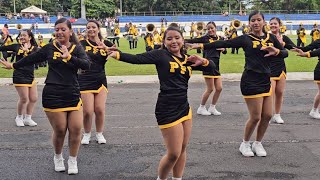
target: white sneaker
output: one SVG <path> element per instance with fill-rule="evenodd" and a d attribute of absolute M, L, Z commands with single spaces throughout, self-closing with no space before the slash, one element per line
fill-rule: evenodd
<path fill-rule="evenodd" d="M 249 143 L 242 142 L 239 148 L 239 150 L 242 154 L 243 156 L 248 157 L 253 157 L 254 155 L 254 154 L 251 148 L 251 144 Z"/>
<path fill-rule="evenodd" d="M 60 172 L 65 171 L 64 160 L 63 158 L 57 159 L 54 155 L 54 159 L 55 171 Z"/>
<path fill-rule="evenodd" d="M 91 135 L 91 133 L 85 133 L 84 132 L 83 137 L 81 141 L 81 144 L 86 145 L 88 145 L 90 141 Z"/>
<path fill-rule="evenodd" d="M 106 143 L 106 139 L 104 137 L 102 133 L 97 133 L 96 135 L 96 139 L 99 144 L 105 144 Z"/>
<path fill-rule="evenodd" d="M 216 116 L 217 116 L 221 115 L 221 111 L 220 113 L 214 106 L 210 106 L 208 110 L 208 112 Z"/>
<path fill-rule="evenodd" d="M 16 117 L 15 122 L 16 122 L 16 126 L 20 127 L 24 127 L 25 126 L 22 118 Z"/>
<path fill-rule="evenodd" d="M 267 154 L 262 144 L 260 143 L 262 142 L 254 142 L 252 145 L 252 152 L 254 152 L 257 156 L 262 157 L 266 157 Z"/>
<path fill-rule="evenodd" d="M 284 121 L 281 117 L 280 114 L 275 114 L 271 119 L 271 120 L 273 123 L 282 124 L 284 123 Z"/>
<path fill-rule="evenodd" d="M 78 172 L 77 161 L 75 160 L 70 160 L 69 158 L 68 163 L 68 173 L 69 175 L 74 174 L 78 174 Z"/>
<path fill-rule="evenodd" d="M 37 126 L 37 123 L 35 122 L 31 119 L 24 119 L 23 122 L 25 126 Z"/>
<path fill-rule="evenodd" d="M 204 107 L 200 106 L 197 110 L 197 114 L 203 115 L 207 116 L 212 114 L 211 113 L 207 111 L 206 107 L 202 106 Z"/>
<path fill-rule="evenodd" d="M 309 114 L 311 117 L 316 119 L 320 119 L 320 115 L 318 111 L 316 111 L 313 109 L 312 109 Z"/>

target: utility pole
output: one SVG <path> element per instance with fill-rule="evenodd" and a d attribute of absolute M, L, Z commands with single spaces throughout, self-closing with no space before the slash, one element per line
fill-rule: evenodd
<path fill-rule="evenodd" d="M 84 0 L 81 0 L 81 18 L 87 19 L 86 18 L 86 12 Z"/>
<path fill-rule="evenodd" d="M 16 14 L 16 9 L 15 0 L 13 0 L 14 10 L 14 14 Z"/>

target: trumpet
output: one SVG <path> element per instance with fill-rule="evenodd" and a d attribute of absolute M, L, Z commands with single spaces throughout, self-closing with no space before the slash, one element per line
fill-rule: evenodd
<path fill-rule="evenodd" d="M 242 24 L 240 20 L 236 19 L 234 20 L 232 20 L 230 26 L 231 27 L 235 29 L 237 29 L 241 28 Z"/>
<path fill-rule="evenodd" d="M 22 25 L 21 24 L 17 24 L 16 26 L 17 30 L 21 30 L 22 29 Z"/>
<path fill-rule="evenodd" d="M 205 23 L 203 22 L 197 22 L 196 25 L 196 30 L 200 32 L 202 32 L 205 28 Z"/>
<path fill-rule="evenodd" d="M 148 24 L 147 23 L 146 28 L 147 33 L 153 33 L 155 30 L 155 25 L 153 24 Z"/>

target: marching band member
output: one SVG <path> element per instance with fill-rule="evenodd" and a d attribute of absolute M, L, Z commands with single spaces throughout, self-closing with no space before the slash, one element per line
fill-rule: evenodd
<path fill-rule="evenodd" d="M 116 25 L 114 31 L 114 36 L 113 43 L 114 45 L 116 40 L 117 46 L 117 47 L 121 47 L 119 46 L 119 42 L 120 30 L 119 25 Z"/>
<path fill-rule="evenodd" d="M 154 49 L 160 49 L 161 48 L 162 38 L 156 28 L 153 33 L 154 45 Z"/>
<path fill-rule="evenodd" d="M 129 26 L 128 33 L 127 37 L 129 38 L 127 38 L 129 42 L 129 45 L 130 49 L 134 49 L 134 38 L 135 30 L 132 23 L 130 21 Z"/>
<path fill-rule="evenodd" d="M 318 39 L 320 39 L 320 29 L 319 31 L 318 26 L 316 22 L 313 26 L 313 28 L 310 34 L 312 38 L 312 41 L 310 42 L 313 42 L 317 40 Z"/>
<path fill-rule="evenodd" d="M 298 30 L 297 31 L 297 36 L 298 34 L 297 41 L 297 47 L 304 47 L 306 43 L 306 34 L 305 29 L 302 24 L 302 22 L 299 26 Z"/>

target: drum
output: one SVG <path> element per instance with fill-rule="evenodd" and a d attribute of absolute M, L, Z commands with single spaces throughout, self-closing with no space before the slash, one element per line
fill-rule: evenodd
<path fill-rule="evenodd" d="M 133 35 L 127 35 L 127 40 L 129 41 L 133 41 L 134 39 Z"/>

